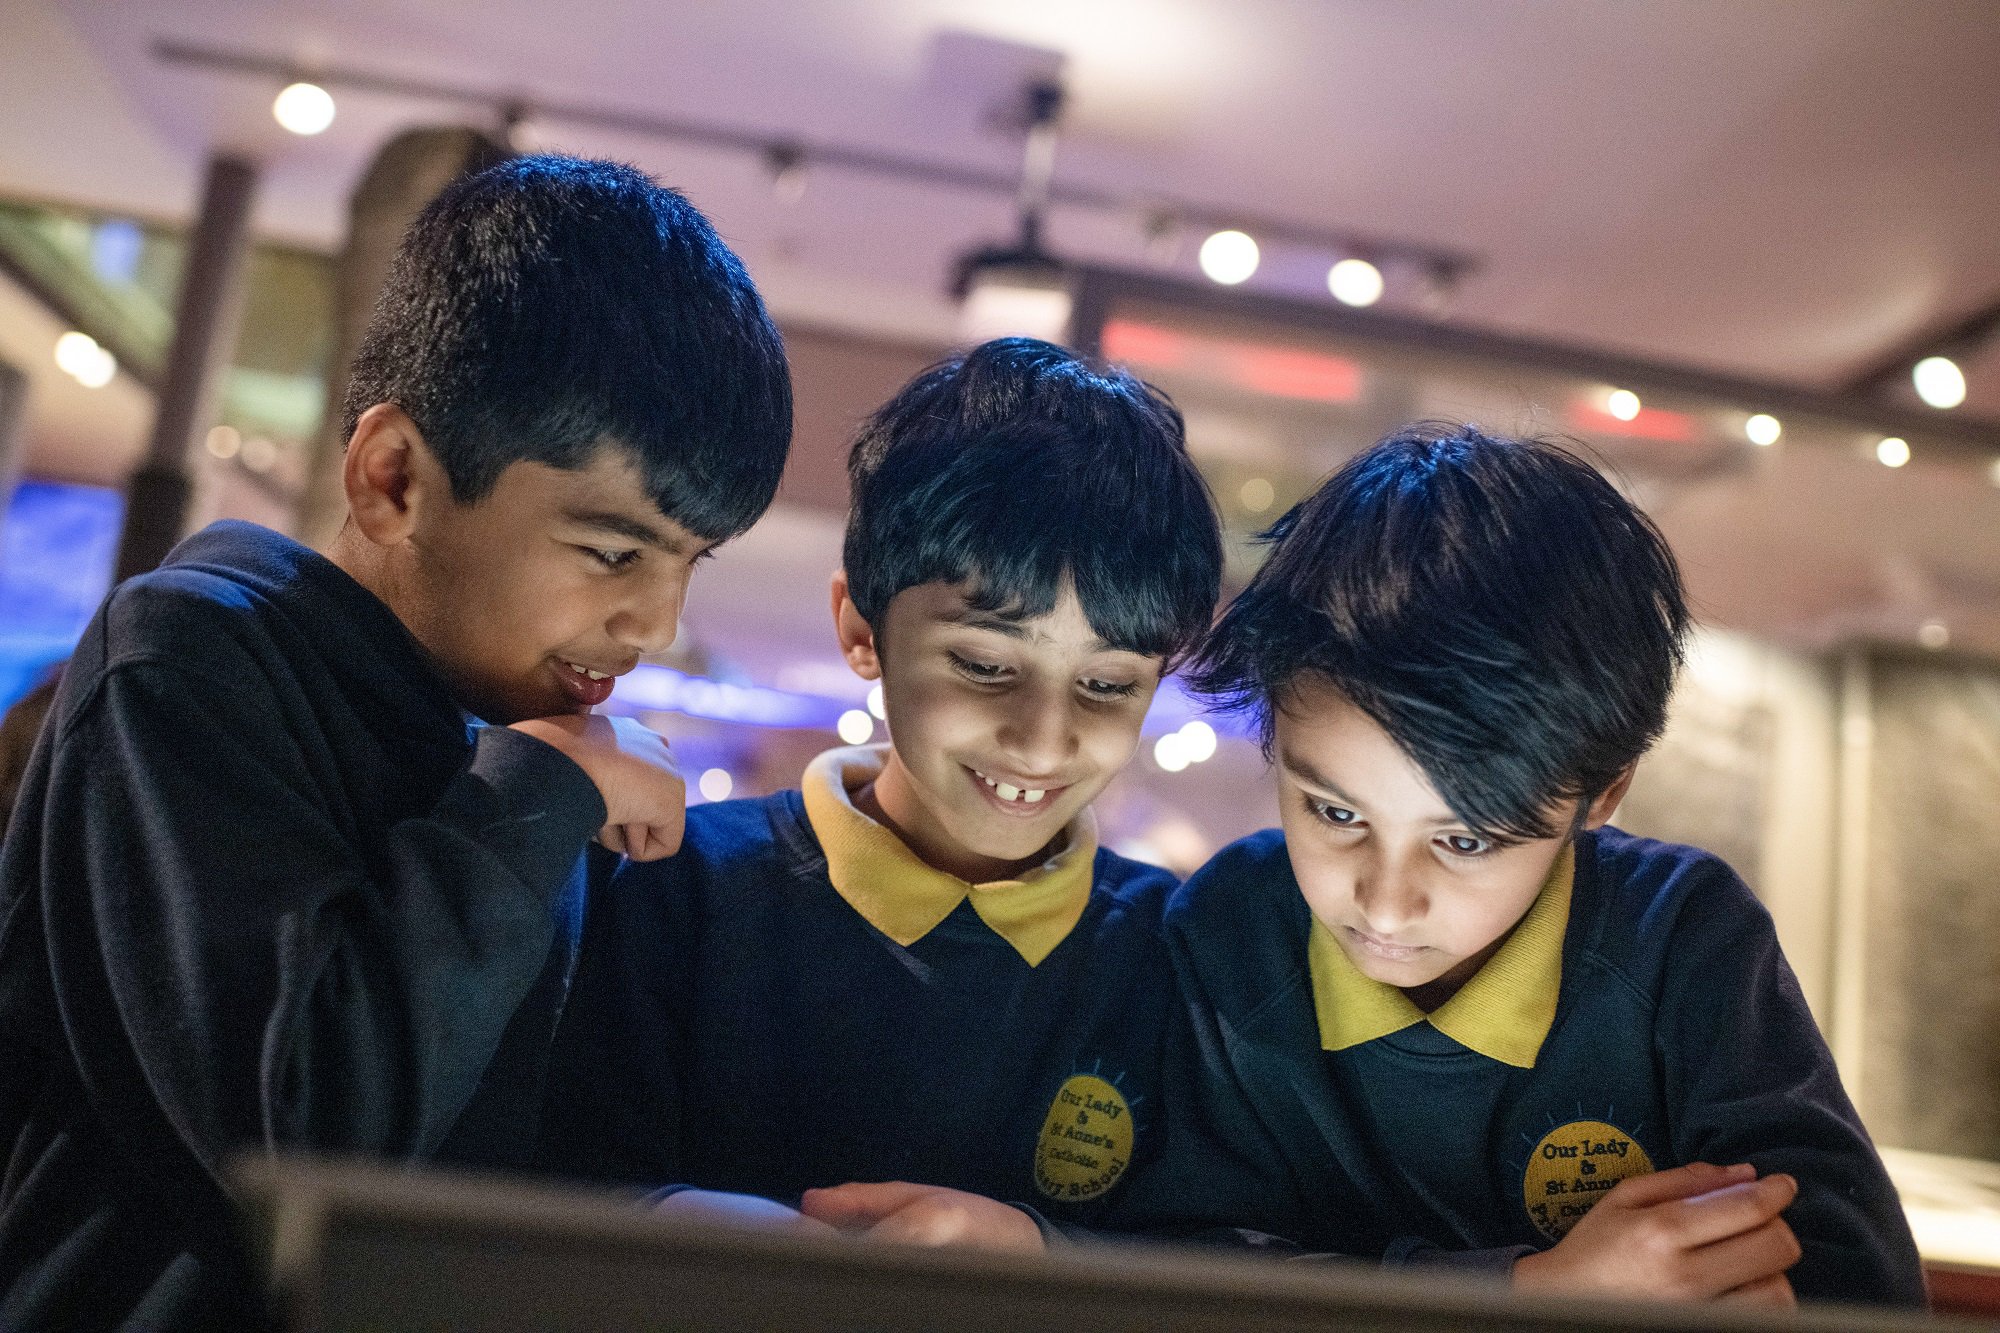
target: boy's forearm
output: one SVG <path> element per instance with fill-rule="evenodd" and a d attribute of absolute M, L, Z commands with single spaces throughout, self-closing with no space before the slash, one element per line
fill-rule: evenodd
<path fill-rule="evenodd" d="M 114 668 L 57 751 L 44 844 L 60 878 L 79 890 L 55 910 L 81 909 L 52 931 L 52 950 L 86 950 L 75 963 L 97 982 L 64 987 L 80 1059 L 109 1085 L 159 1099 L 176 1131 L 205 1165 L 246 1146 L 293 1146 L 421 1155 L 437 1145 L 467 1102 L 514 1009 L 541 969 L 553 939 L 552 905 L 602 809 L 576 766 L 527 738 L 482 738 L 470 766 L 448 784 L 432 812 L 395 824 L 374 847 L 321 787 L 310 753 L 261 697 L 150 662 Z"/>
<path fill-rule="evenodd" d="M 288 1036 L 298 1095 L 267 1105 L 269 1145 L 352 1148 L 418 1156 L 436 1148 L 469 1100 L 517 1007 L 533 986 L 558 941 L 554 908 L 603 812 L 594 788 L 569 760 L 518 734 L 489 727 L 479 732 L 471 764 L 448 785 L 431 813 L 392 825 L 384 840 L 381 871 L 334 893 L 315 909 L 296 953 L 309 961 L 291 978 L 282 977 L 270 1033 L 273 1043 Z M 371 1115 L 355 1107 L 355 1080 L 373 1083 L 377 1105 L 401 1115 Z"/>

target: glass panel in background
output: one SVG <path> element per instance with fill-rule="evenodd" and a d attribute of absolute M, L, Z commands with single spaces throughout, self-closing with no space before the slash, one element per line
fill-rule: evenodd
<path fill-rule="evenodd" d="M 1869 890 L 1862 1075 L 1859 1102 L 1868 1122 L 1885 1141 L 1913 1149 L 2000 1159 L 2000 902 L 2000 683 L 2000 668 L 1986 663 L 1876 653 L 1868 663 L 1872 727 L 1866 862 Z"/>

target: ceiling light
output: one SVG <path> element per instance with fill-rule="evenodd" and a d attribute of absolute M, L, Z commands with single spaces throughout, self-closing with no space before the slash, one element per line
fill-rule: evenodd
<path fill-rule="evenodd" d="M 1899 468 L 1910 462 L 1911 452 L 1906 441 L 1899 437 L 1885 437 L 1877 444 L 1875 452 L 1878 460 L 1885 466 L 1892 468 Z"/>
<path fill-rule="evenodd" d="M 333 97 L 319 85 L 302 81 L 290 84 L 279 93 L 272 105 L 273 116 L 281 127 L 299 136 L 311 136 L 323 133 L 331 124 L 336 114 Z"/>
<path fill-rule="evenodd" d="M 205 437 L 205 447 L 212 456 L 221 460 L 235 458 L 241 450 L 242 440 L 240 433 L 233 427 L 226 425 L 218 425 L 210 430 Z"/>
<path fill-rule="evenodd" d="M 1966 394 L 1966 382 L 1960 367 L 1951 359 L 1941 356 L 1933 356 L 1918 362 L 1913 368 L 1912 379 L 1919 397 L 1931 407 L 1941 409 L 1955 408 L 1964 401 Z"/>
<path fill-rule="evenodd" d="M 115 357 L 88 335 L 77 331 L 68 331 L 58 338 L 53 352 L 57 366 L 86 388 L 99 388 L 109 383 L 116 373 L 117 365 Z"/>
<path fill-rule="evenodd" d="M 702 773 L 698 782 L 698 790 L 705 799 L 712 802 L 726 800 L 733 790 L 733 777 L 727 770 L 720 768 L 710 768 Z"/>
<path fill-rule="evenodd" d="M 1066 273 L 1056 261 L 994 250 L 973 256 L 962 266 L 963 301 L 959 315 L 959 338 L 968 343 L 977 343 L 1000 337 L 1025 336 L 1058 343 L 1068 340 L 1073 303 Z"/>
<path fill-rule="evenodd" d="M 1942 650 L 1949 645 L 1950 637 L 1948 626 L 1940 621 L 1932 620 L 1920 626 L 1918 633 L 1919 642 L 1927 649 L 1934 651 Z"/>
<path fill-rule="evenodd" d="M 1175 773 L 1186 769 L 1191 761 L 1186 740 L 1179 732 L 1162 735 L 1154 746 L 1154 758 L 1159 767 L 1166 772 Z"/>
<path fill-rule="evenodd" d="M 866 698 L 866 708 L 870 715 L 879 720 L 886 720 L 886 715 L 884 691 L 882 684 L 877 682 L 868 690 Z"/>
<path fill-rule="evenodd" d="M 1198 255 L 1198 262 L 1204 274 L 1219 285 L 1239 285 L 1254 274 L 1259 264 L 1260 254 L 1257 242 L 1246 233 L 1236 230 L 1224 230 L 1213 233 L 1203 242 Z"/>
<path fill-rule="evenodd" d="M 1605 399 L 1605 409 L 1612 416 L 1621 421 L 1630 422 L 1637 417 L 1641 409 L 1641 402 L 1637 395 L 1629 390 L 1618 389 L 1610 392 Z"/>
<path fill-rule="evenodd" d="M 874 731 L 874 721 L 865 710 L 849 709 L 841 714 L 836 725 L 837 734 L 848 745 L 860 745 L 870 740 Z"/>
<path fill-rule="evenodd" d="M 1760 446 L 1771 446 L 1782 436 L 1782 426 L 1778 419 L 1770 415 L 1761 413 L 1753 415 L 1745 422 L 1744 433 L 1751 443 Z"/>
<path fill-rule="evenodd" d="M 1243 483 L 1239 491 L 1239 498 L 1245 509 L 1252 513 L 1262 513 L 1267 511 L 1275 501 L 1275 492 L 1272 483 L 1263 477 L 1253 477 Z M 2000 464 L 1996 464 L 1996 468 L 2000 468 Z"/>
<path fill-rule="evenodd" d="M 981 342 L 1004 336 L 1027 336 L 1058 343 L 1069 339 L 1073 302 L 1066 265 L 1044 245 L 1044 222 L 1050 199 L 1056 140 L 1064 97 L 1060 84 L 1048 79 L 1032 79 L 1023 89 L 1025 139 L 1017 208 L 1017 235 L 1012 243 L 984 246 L 960 258 L 954 270 L 951 292 L 961 302 L 959 322 L 962 341 Z"/>
<path fill-rule="evenodd" d="M 1364 259 L 1348 258 L 1335 263 L 1328 271 L 1327 282 L 1329 291 L 1339 302 L 1354 307 L 1365 307 L 1373 304 L 1382 297 L 1385 285 L 1382 273 L 1375 265 Z"/>

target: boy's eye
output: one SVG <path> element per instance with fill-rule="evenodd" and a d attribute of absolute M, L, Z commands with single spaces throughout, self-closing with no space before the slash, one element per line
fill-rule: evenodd
<path fill-rule="evenodd" d="M 1455 855 L 1468 857 L 1481 855 L 1493 849 L 1494 844 L 1490 840 L 1466 834 L 1454 834 L 1443 837 L 1441 841 L 1447 850 Z"/>
<path fill-rule="evenodd" d="M 640 558 L 641 552 L 636 549 L 610 549 L 585 547 L 581 549 L 604 567 L 611 570 L 621 570 L 628 567 Z"/>
<path fill-rule="evenodd" d="M 957 653 L 947 650 L 947 656 L 956 670 L 970 679 L 983 683 L 991 683 L 1001 681 L 1006 676 L 1006 668 L 997 664 L 989 663 L 966 658 Z"/>
<path fill-rule="evenodd" d="M 1312 798 L 1306 798 L 1306 805 L 1309 811 L 1315 818 L 1328 825 L 1341 828 L 1353 827 L 1359 823 L 1358 814 L 1350 809 Z"/>
<path fill-rule="evenodd" d="M 1093 697 L 1105 699 L 1127 698 L 1135 695 L 1138 691 L 1138 684 L 1129 682 L 1117 682 L 1099 679 L 1086 679 L 1082 683 L 1085 692 Z"/>

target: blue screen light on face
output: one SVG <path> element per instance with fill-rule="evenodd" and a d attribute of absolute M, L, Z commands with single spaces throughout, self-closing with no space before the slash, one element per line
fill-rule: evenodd
<path fill-rule="evenodd" d="M 122 520 L 123 496 L 113 489 L 25 480 L 15 487 L 0 527 L 0 707 L 8 706 L 35 684 L 51 666 L 67 657 L 109 587 Z"/>

